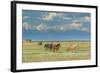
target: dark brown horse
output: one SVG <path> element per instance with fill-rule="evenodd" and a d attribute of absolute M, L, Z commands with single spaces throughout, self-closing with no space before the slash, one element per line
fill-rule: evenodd
<path fill-rule="evenodd" d="M 52 43 L 50 44 L 45 44 L 44 47 L 47 51 L 49 49 L 51 52 L 52 50 Z"/>

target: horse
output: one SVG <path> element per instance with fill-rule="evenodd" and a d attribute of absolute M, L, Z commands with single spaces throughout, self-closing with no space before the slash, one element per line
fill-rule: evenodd
<path fill-rule="evenodd" d="M 52 44 L 52 51 L 55 52 L 59 51 L 60 46 L 61 47 L 60 43 L 56 43 L 58 44 Z"/>
<path fill-rule="evenodd" d="M 76 48 L 78 47 L 77 44 L 70 44 L 67 49 L 67 51 L 75 52 Z"/>
<path fill-rule="evenodd" d="M 44 47 L 46 50 L 49 49 L 50 49 L 51 52 L 52 50 L 52 43 L 50 44 L 45 44 Z"/>

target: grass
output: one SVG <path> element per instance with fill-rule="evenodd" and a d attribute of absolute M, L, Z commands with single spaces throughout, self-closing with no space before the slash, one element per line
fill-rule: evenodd
<path fill-rule="evenodd" d="M 49 50 L 45 50 L 44 45 L 46 43 L 52 43 L 50 42 L 46 42 L 44 41 L 42 45 L 38 45 L 39 42 L 23 42 L 23 54 L 22 52 L 23 56 L 22 58 L 23 63 L 33 62 L 37 62 L 52 61 L 64 61 L 79 60 L 85 60 L 90 59 L 91 55 L 90 57 L 90 50 L 91 46 L 90 48 L 90 42 L 88 41 L 82 41 L 84 42 L 80 41 L 73 41 L 75 42 L 66 41 L 60 42 L 61 46 L 61 47 L 58 52 L 50 52 Z M 70 52 L 67 51 L 67 48 L 70 43 L 74 43 L 78 45 L 78 46 L 75 52 L 74 53 Z"/>

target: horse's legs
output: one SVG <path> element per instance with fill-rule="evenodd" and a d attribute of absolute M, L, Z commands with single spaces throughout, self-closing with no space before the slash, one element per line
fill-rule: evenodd
<path fill-rule="evenodd" d="M 66 50 L 69 51 L 69 48 Z"/>
<path fill-rule="evenodd" d="M 50 48 L 50 51 L 52 51 L 52 48 Z"/>
<path fill-rule="evenodd" d="M 76 48 L 74 48 L 73 50 L 74 54 L 76 52 Z"/>
<path fill-rule="evenodd" d="M 53 52 L 57 51 L 55 49 L 55 48 L 53 48 Z"/>
<path fill-rule="evenodd" d="M 59 48 L 56 48 L 56 52 L 59 51 Z"/>

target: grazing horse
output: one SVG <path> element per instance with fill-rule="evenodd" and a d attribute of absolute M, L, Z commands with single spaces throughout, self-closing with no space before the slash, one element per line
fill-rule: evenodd
<path fill-rule="evenodd" d="M 70 44 L 68 47 L 67 51 L 75 52 L 75 51 L 77 47 L 77 45 L 75 44 Z"/>
<path fill-rule="evenodd" d="M 44 47 L 46 50 L 49 49 L 50 49 L 51 52 L 52 50 L 52 43 L 50 44 L 45 44 Z"/>
<path fill-rule="evenodd" d="M 59 49 L 61 45 L 59 44 L 61 43 L 56 43 L 58 44 L 52 44 L 52 48 L 53 52 L 57 52 Z"/>

